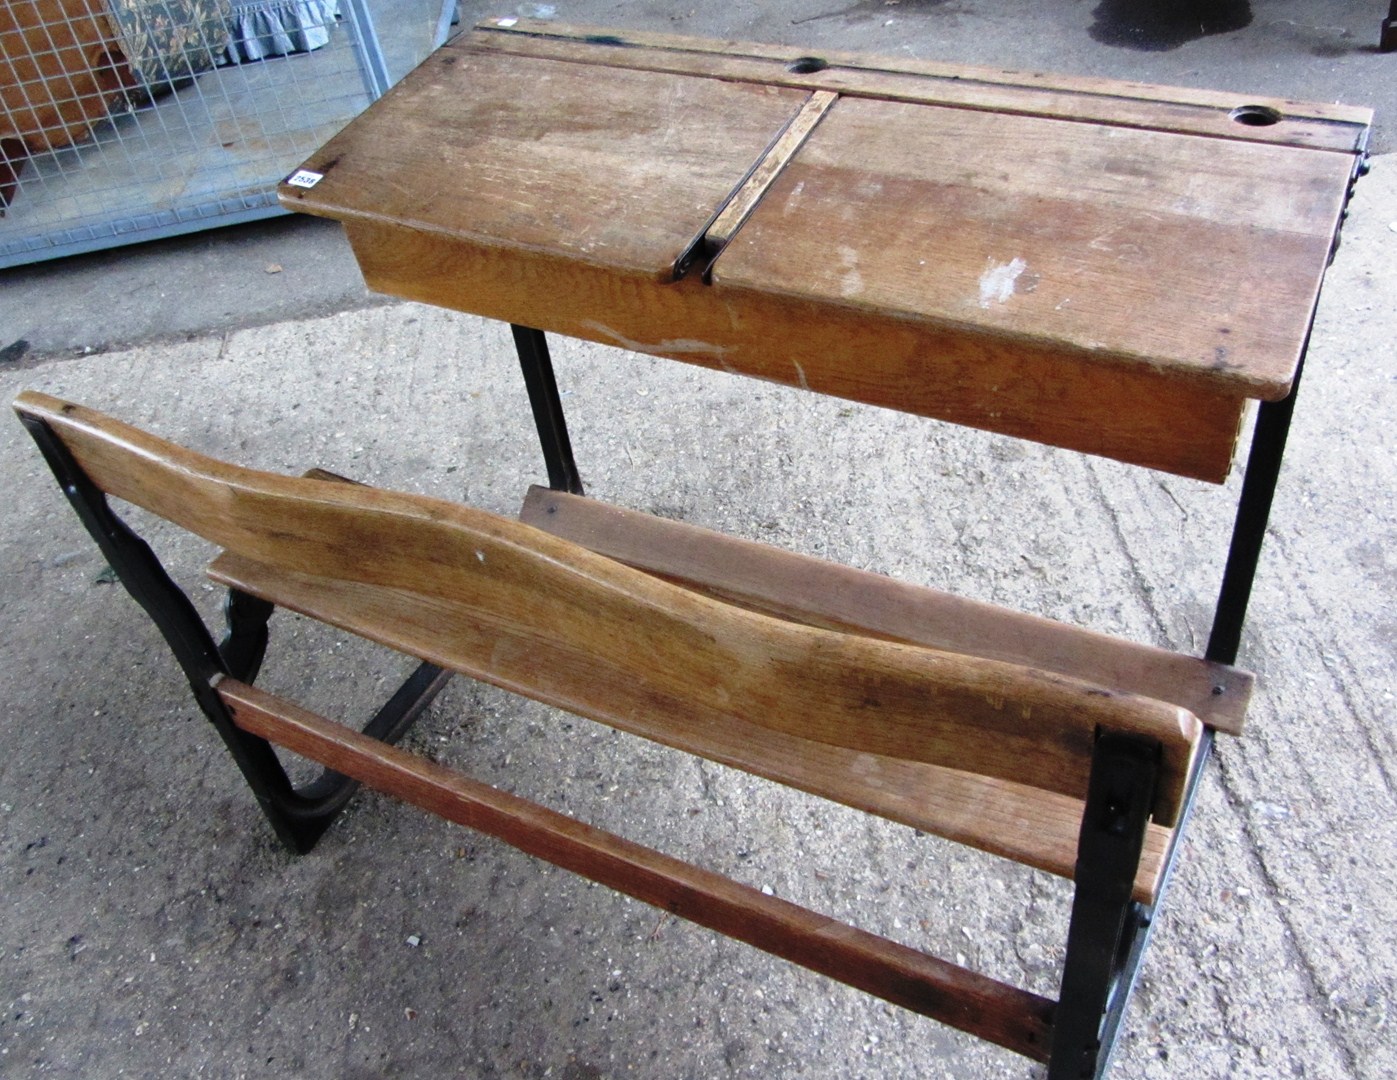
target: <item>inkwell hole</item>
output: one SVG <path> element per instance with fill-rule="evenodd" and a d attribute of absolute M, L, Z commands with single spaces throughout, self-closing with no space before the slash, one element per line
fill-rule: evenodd
<path fill-rule="evenodd" d="M 1282 119 L 1282 114 L 1272 107 L 1253 104 L 1248 104 L 1233 109 L 1229 114 L 1230 119 L 1245 126 L 1260 127 L 1274 125 Z"/>

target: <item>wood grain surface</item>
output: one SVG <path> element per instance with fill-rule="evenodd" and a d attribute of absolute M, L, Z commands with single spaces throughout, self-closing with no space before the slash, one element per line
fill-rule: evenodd
<path fill-rule="evenodd" d="M 539 20 L 496 18 L 483 21 L 472 34 L 455 39 L 454 47 L 566 59 L 576 62 L 668 72 L 710 72 L 723 78 L 835 91 L 842 95 L 875 97 L 1185 133 L 1353 153 L 1364 148 L 1374 111 L 1361 107 L 1119 80 L 968 65 L 916 58 L 821 49 L 812 55 L 801 47 L 559 24 Z M 1275 122 L 1245 124 L 1234 118 L 1235 111 L 1249 105 L 1274 112 Z"/>
<path fill-rule="evenodd" d="M 837 99 L 837 94 L 816 90 L 741 186 L 704 232 L 704 249 L 709 256 L 716 256 L 738 230 L 787 164 Z"/>
<path fill-rule="evenodd" d="M 697 719 L 681 708 L 658 724 L 650 712 L 611 717 L 612 725 L 671 747 L 1069 879 L 1074 876 L 1083 805 L 1078 799 L 964 771 L 844 749 L 746 721 L 728 713 L 714 712 Z M 471 625 L 468 607 L 439 599 L 428 602 L 416 594 L 287 571 L 225 552 L 212 561 L 207 572 L 214 581 L 272 601 L 279 606 L 423 659 L 460 662 L 459 631 L 442 629 Z M 1154 902 L 1172 830 L 1151 823 L 1134 885 L 1134 897 L 1142 903 Z M 537 665 L 553 664 L 557 658 L 545 647 L 536 654 Z M 488 672 L 477 667 L 469 673 L 488 679 Z"/>
<path fill-rule="evenodd" d="M 801 623 L 1026 665 L 1179 705 L 1215 729 L 1239 736 L 1255 681 L 1251 672 L 892 579 L 695 526 L 536 486 L 529 489 L 519 519 L 623 563 L 730 602 Z"/>
<path fill-rule="evenodd" d="M 1125 364 L 1039 340 L 1011 339 L 928 322 L 871 317 L 867 311 L 745 290 L 708 288 L 693 276 L 669 285 L 542 254 L 519 257 L 512 252 L 382 223 L 353 220 L 344 224 L 367 284 L 376 291 L 825 394 L 1033 440 L 1213 482 L 1224 480 L 1230 469 L 1246 399 L 1151 364 Z"/>
<path fill-rule="evenodd" d="M 808 91 L 638 71 L 621 71 L 600 79 L 594 69 L 559 61 L 488 55 L 447 48 L 436 53 L 303 165 L 325 177 L 309 189 L 282 184 L 282 201 L 292 209 L 333 217 L 350 215 L 431 230 L 482 245 L 560 253 L 581 262 L 661 279 L 671 278 L 680 255 L 693 244 L 809 96 Z"/>
<path fill-rule="evenodd" d="M 1228 475 L 1245 399 L 1280 399 L 1290 387 L 1371 115 L 1366 110 L 844 54 L 802 58 L 792 48 L 622 34 L 505 19 L 453 41 L 306 163 L 324 176 L 313 188 L 281 187 L 287 206 L 343 220 L 369 285 L 379 291 L 1214 481 Z M 683 290 L 675 283 L 699 246 L 716 253 L 707 290 Z M 789 125 L 801 108 L 819 122 L 810 135 Z"/>
<path fill-rule="evenodd" d="M 726 715 L 786 734 L 855 751 L 950 767 L 1083 799 L 1097 729 L 1137 733 L 1158 742 L 1162 756 L 1153 817 L 1167 827 L 1176 817 L 1202 725 L 1185 709 L 1030 668 L 789 623 L 728 605 L 655 578 L 518 522 L 441 501 L 352 485 L 280 476 L 237 468 L 171 444 L 90 410 L 42 395 L 25 394 L 15 407 L 50 424 L 98 486 L 238 554 L 280 569 L 411 593 L 429 615 L 435 602 L 466 606 L 470 620 L 434 623 L 442 665 L 617 726 L 645 723 L 655 731 Z"/>
<path fill-rule="evenodd" d="M 1352 161 L 1341 155 L 1070 122 L 884 101 L 841 99 L 802 147 L 712 269 L 715 291 L 743 290 L 853 308 L 882 317 L 960 328 L 966 336 L 1056 343 L 1060 348 L 1220 377 L 1248 396 L 1275 400 L 1289 392 L 1344 202 Z"/>
<path fill-rule="evenodd" d="M 719 932 L 1039 1061 L 1047 1059 L 1054 1002 L 858 929 L 598 829 L 359 734 L 248 685 L 226 678 L 216 687 L 238 726 L 443 818 L 492 835 L 528 853 Z"/>

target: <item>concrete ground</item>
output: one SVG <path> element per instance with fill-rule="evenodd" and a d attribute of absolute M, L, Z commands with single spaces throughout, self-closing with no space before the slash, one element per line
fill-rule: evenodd
<path fill-rule="evenodd" d="M 17 423 L 0 424 L 8 512 L 0 531 L 0 1076 L 289 1077 L 1026 1077 L 1028 1063 L 632 902 L 375 795 L 363 795 L 309 857 L 281 852 L 148 623 L 114 585 Z M 1381 125 L 1374 172 L 1361 183 L 1325 294 L 1242 657 L 1262 677 L 1246 738 L 1221 744 L 1122 1039 L 1115 1076 L 1385 1078 L 1397 1074 L 1397 735 L 1393 734 L 1397 615 L 1393 343 L 1397 335 L 1397 163 Z M 1203 647 L 1233 493 L 994 437 L 561 340 L 555 354 L 585 481 L 598 497 L 1183 650 Z M 319 222 L 284 221 L 0 274 L 0 394 L 31 386 L 102 408 L 191 446 L 260 467 L 299 472 L 310 465 L 510 513 L 541 472 L 507 332 L 473 318 L 367 298 L 336 233 Z M 1061 882 L 791 794 L 456 680 L 411 735 L 414 749 L 614 830 L 1039 992 L 1053 993 L 1070 890 Z M 1397 92 L 1396 59 L 1368 52 L 1385 4 L 1285 2 L 1246 4 L 1211 5 L 1214 35 L 1139 23 L 1137 3 L 783 3 L 770 5 L 556 4 L 559 18 L 923 55 L 1387 105 Z M 401 674 L 399 660 L 282 615 L 265 683 L 331 715 L 354 719 Z M 218 597 L 200 578 L 206 549 L 159 529 L 156 546 L 211 619 Z"/>

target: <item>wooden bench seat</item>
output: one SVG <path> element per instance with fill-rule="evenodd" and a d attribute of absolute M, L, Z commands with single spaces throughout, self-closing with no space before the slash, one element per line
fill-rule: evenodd
<path fill-rule="evenodd" d="M 1254 676 L 1234 667 L 1137 644 L 832 563 L 536 486 L 525 500 L 520 519 L 620 562 L 728 602 L 802 624 L 1019 664 L 1180 705 L 1217 730 L 1239 735 Z M 642 732 L 683 750 L 1068 878 L 1073 874 L 1081 812 L 1080 799 L 970 772 L 850 750 L 720 715 L 706 717 L 701 736 L 676 730 Z M 461 606 L 307 574 L 298 574 L 224 552 L 208 567 L 211 579 L 412 655 L 455 667 L 441 647 L 439 626 L 464 620 Z M 1143 904 L 1155 901 L 1171 830 L 1151 824 L 1133 893 Z"/>
<path fill-rule="evenodd" d="M 1169 683 L 1177 665 L 1185 699 L 1199 699 L 1234 727 L 1251 678 L 1244 673 L 975 605 L 968 636 L 898 625 L 898 617 L 955 603 L 947 596 L 685 526 L 535 488 L 525 501 L 522 523 L 446 502 L 315 476 L 292 478 L 244 469 L 184 449 L 82 407 L 28 392 L 15 405 L 51 455 L 98 491 L 101 514 L 110 495 L 135 504 L 224 547 L 209 572 L 232 593 L 287 608 L 427 661 L 706 758 L 1068 877 L 1075 875 L 1103 737 L 1126 737 L 1148 757 L 1137 850 L 1124 888 L 1137 902 L 1152 903 L 1205 727 L 1189 708 L 1132 689 Z M 262 691 L 224 662 L 206 683 L 231 726 L 582 873 L 897 1002 L 1039 1058 L 1049 1053 L 1052 1002 L 828 920 L 423 762 Z M 996 656 L 975 656 L 969 638 L 999 621 L 1009 629 Z M 1130 674 L 1112 686 L 1080 678 L 1118 668 Z M 621 546 L 626 562 L 591 550 Z M 1048 645 L 1035 643 L 1031 627 L 1041 624 Z M 1037 655 L 1052 657 L 1053 668 L 1031 666 Z M 588 547 L 553 534 L 580 534 Z"/>
<path fill-rule="evenodd" d="M 1080 799 L 1009 781 L 944 767 L 821 743 L 721 714 L 706 715 L 700 723 L 678 727 L 671 713 L 662 731 L 640 723 L 612 722 L 685 751 L 1068 878 L 1073 874 L 1082 809 Z M 213 580 L 422 659 L 454 668 L 439 627 L 463 624 L 470 609 L 443 601 L 424 602 L 420 596 L 286 571 L 224 553 L 208 567 Z M 1152 823 L 1133 891 L 1140 902 L 1154 902 L 1171 830 Z"/>

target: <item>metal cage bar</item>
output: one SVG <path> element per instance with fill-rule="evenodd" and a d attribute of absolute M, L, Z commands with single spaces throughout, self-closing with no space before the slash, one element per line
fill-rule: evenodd
<path fill-rule="evenodd" d="M 163 5 L 187 17 L 175 25 L 149 17 L 144 0 L 53 0 L 42 23 L 31 4 L 0 8 L 0 31 L 6 32 L 7 54 L 0 58 L 0 269 L 282 214 L 274 191 L 279 180 L 389 87 L 389 77 L 366 0 L 181 0 Z"/>

